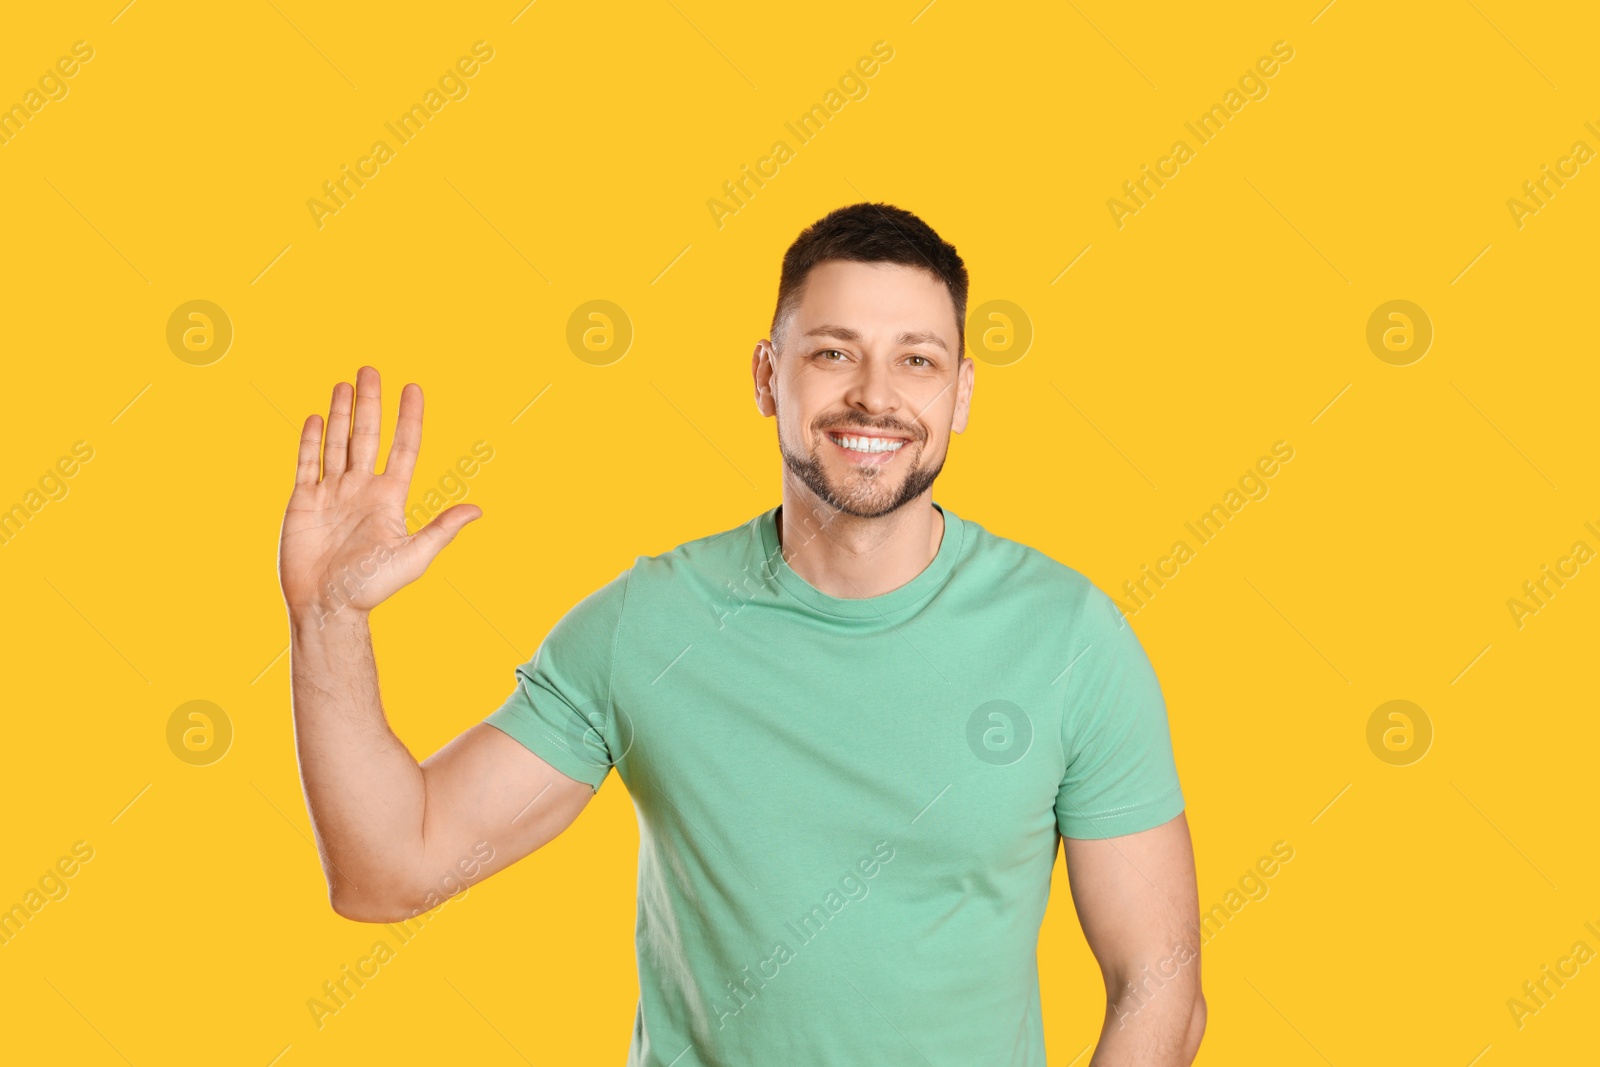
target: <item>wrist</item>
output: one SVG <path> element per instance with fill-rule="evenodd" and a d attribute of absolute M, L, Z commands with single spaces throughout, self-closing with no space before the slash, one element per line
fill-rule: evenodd
<path fill-rule="evenodd" d="M 295 639 L 365 631 L 369 626 L 370 609 L 358 609 L 346 602 L 333 602 L 320 601 L 309 605 L 289 605 L 287 609 L 291 633 Z"/>

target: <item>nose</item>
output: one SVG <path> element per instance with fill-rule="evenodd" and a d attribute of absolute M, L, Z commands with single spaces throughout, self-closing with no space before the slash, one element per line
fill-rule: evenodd
<path fill-rule="evenodd" d="M 858 369 L 851 379 L 843 399 L 846 404 L 863 414 L 875 417 L 891 416 L 899 412 L 899 399 L 889 369 L 879 360 L 867 358 L 858 365 Z"/>

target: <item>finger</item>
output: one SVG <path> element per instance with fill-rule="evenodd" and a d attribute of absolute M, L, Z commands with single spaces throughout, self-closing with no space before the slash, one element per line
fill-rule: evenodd
<path fill-rule="evenodd" d="M 354 420 L 350 444 L 349 470 L 374 473 L 381 426 L 381 401 L 379 372 L 371 366 L 363 366 L 358 370 L 355 387 Z"/>
<path fill-rule="evenodd" d="M 348 457 L 348 441 L 352 409 L 353 389 L 348 383 L 341 382 L 334 385 L 323 451 L 323 476 L 325 480 L 340 475 L 345 471 Z"/>
<path fill-rule="evenodd" d="M 304 423 L 299 443 L 298 460 L 295 485 L 314 485 L 318 480 L 320 464 L 319 455 L 322 433 L 322 420 L 320 415 L 312 414 Z"/>
<path fill-rule="evenodd" d="M 458 504 L 445 510 L 414 535 L 412 542 L 420 552 L 425 566 L 447 545 L 451 542 L 464 526 L 482 515 L 482 509 L 473 504 Z"/>
<path fill-rule="evenodd" d="M 422 431 L 423 395 L 420 386 L 414 383 L 409 383 L 402 389 L 396 426 L 383 475 L 397 478 L 409 485 L 420 449 Z"/>

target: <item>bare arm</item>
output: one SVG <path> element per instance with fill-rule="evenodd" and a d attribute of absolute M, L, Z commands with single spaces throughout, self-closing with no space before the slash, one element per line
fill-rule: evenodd
<path fill-rule="evenodd" d="M 422 393 L 414 383 L 402 391 L 398 423 L 383 475 L 374 474 L 381 412 L 378 371 L 362 366 L 353 391 L 347 382 L 335 386 L 319 468 L 322 419 L 313 414 L 303 426 L 296 479 L 280 541 L 279 571 L 289 617 L 293 715 L 301 778 L 334 910 L 350 919 L 377 922 L 407 918 L 533 852 L 570 825 L 594 794 L 587 784 L 570 779 L 498 729 L 478 722 L 420 764 L 389 728 L 382 708 L 369 622 L 371 609 L 418 576 L 463 527 L 482 513 L 473 504 L 452 506 L 414 535 L 405 534 L 404 505 L 421 437 Z"/>
<path fill-rule="evenodd" d="M 1107 991 L 1106 1018 L 1090 1067 L 1187 1067 L 1196 1056 L 1205 1027 L 1206 1007 L 1201 989 L 1198 902 L 1193 852 L 1186 817 L 1182 813 L 1167 823 L 1147 831 L 1099 840 L 1062 838 L 1072 894 L 1084 934 L 1101 968 Z"/>

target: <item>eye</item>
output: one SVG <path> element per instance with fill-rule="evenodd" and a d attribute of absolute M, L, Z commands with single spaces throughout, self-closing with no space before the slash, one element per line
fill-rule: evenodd
<path fill-rule="evenodd" d="M 843 356 L 845 354 L 838 350 L 829 349 L 820 351 L 817 355 L 825 357 L 831 353 L 831 354 Z M 833 360 L 824 360 L 827 361 L 835 361 Z"/>
<path fill-rule="evenodd" d="M 918 366 L 932 366 L 931 362 L 927 357 L 920 355 L 914 354 L 907 358 L 914 359 L 918 359 L 924 362 Z"/>

